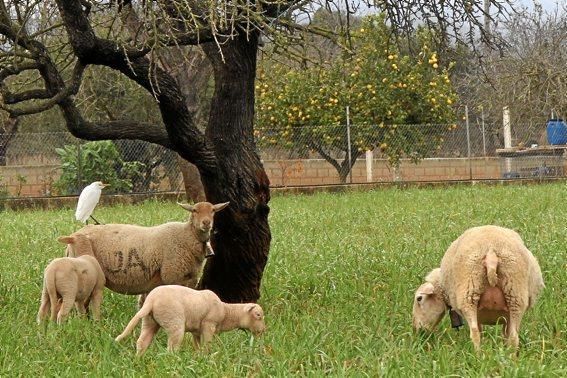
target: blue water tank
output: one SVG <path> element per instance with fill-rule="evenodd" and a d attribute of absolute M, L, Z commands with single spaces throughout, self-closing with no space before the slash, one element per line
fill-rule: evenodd
<path fill-rule="evenodd" d="M 567 124 L 561 119 L 550 119 L 547 123 L 547 140 L 550 145 L 563 145 L 567 144 Z"/>

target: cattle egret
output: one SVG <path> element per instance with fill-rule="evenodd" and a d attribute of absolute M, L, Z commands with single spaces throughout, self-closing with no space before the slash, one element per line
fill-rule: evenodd
<path fill-rule="evenodd" d="M 92 215 L 93 212 L 100 199 L 102 189 L 108 186 L 100 181 L 96 181 L 85 187 L 82 191 L 79 197 L 76 211 L 75 216 L 77 220 L 82 222 L 86 224 L 89 217 L 90 217 L 94 220 L 96 224 L 100 224 Z"/>

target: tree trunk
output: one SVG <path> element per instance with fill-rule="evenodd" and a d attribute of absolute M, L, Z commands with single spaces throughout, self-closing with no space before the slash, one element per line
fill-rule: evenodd
<path fill-rule="evenodd" d="M 6 156 L 9 145 L 12 140 L 15 136 L 18 130 L 19 118 L 7 118 L 4 122 L 0 129 L 0 166 L 6 166 Z"/>
<path fill-rule="evenodd" d="M 207 114 L 208 108 L 204 99 L 206 92 L 208 82 L 212 75 L 212 70 L 210 64 L 199 47 L 184 47 L 190 49 L 190 53 L 187 53 L 180 47 L 173 48 L 160 52 L 160 63 L 164 69 L 172 75 L 179 85 L 181 90 L 185 97 L 185 102 L 195 121 L 199 128 L 206 123 L 204 114 Z M 197 202 L 206 201 L 206 197 L 200 175 L 196 166 L 181 158 L 178 158 L 178 162 L 179 168 L 182 174 L 187 200 L 191 202 Z"/>
<path fill-rule="evenodd" d="M 176 160 L 178 161 L 179 168 L 182 174 L 187 200 L 195 203 L 198 202 L 206 201 L 206 198 L 203 186 L 201 180 L 199 172 L 196 166 L 188 162 L 180 157 Z"/>
<path fill-rule="evenodd" d="M 214 178 L 204 172 L 200 172 L 208 200 L 215 203 L 219 202 L 230 201 L 230 206 L 215 216 L 215 233 L 212 240 L 215 254 L 206 264 L 200 287 L 212 290 L 218 294 L 224 302 L 256 302 L 260 296 L 260 284 L 264 268 L 267 261 L 271 237 L 268 219 L 270 194 L 269 189 L 269 181 L 257 153 L 253 137 L 254 85 L 256 68 L 257 34 L 249 34 L 229 41 L 222 46 L 222 57 L 216 44 L 209 44 L 203 47 L 213 66 L 215 81 L 215 88 L 211 104 L 210 118 L 206 131 L 207 138 L 213 145 L 218 161 L 218 171 Z"/>

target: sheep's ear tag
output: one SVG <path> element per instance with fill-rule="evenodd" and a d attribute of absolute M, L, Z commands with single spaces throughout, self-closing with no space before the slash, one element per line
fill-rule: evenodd
<path fill-rule="evenodd" d="M 449 309 L 449 315 L 451 323 L 452 328 L 457 328 L 457 329 L 462 326 L 463 326 L 463 320 L 461 316 L 455 311 L 451 309 Z"/>

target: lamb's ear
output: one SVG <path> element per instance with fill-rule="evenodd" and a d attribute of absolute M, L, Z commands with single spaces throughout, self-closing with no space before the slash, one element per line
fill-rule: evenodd
<path fill-rule="evenodd" d="M 71 244 L 75 242 L 75 237 L 73 236 L 62 236 L 57 239 L 57 240 L 62 243 L 65 244 Z"/>
<path fill-rule="evenodd" d="M 190 212 L 193 212 L 194 210 L 194 206 L 188 204 L 176 203 L 180 206 L 186 210 Z"/>
<path fill-rule="evenodd" d="M 252 304 L 247 308 L 247 312 L 252 312 L 252 311 L 256 306 L 256 304 Z"/>
<path fill-rule="evenodd" d="M 423 284 L 417 289 L 415 296 L 415 300 L 416 302 L 421 304 L 427 297 L 434 294 L 434 288 L 433 284 L 427 282 Z"/>
<path fill-rule="evenodd" d="M 434 294 L 434 285 L 428 282 L 421 286 L 418 292 L 418 294 L 425 295 L 430 295 Z"/>
<path fill-rule="evenodd" d="M 223 209 L 229 205 L 231 203 L 229 202 L 224 202 L 226 203 L 222 203 L 213 205 L 213 208 L 214 212 L 217 212 Z"/>

